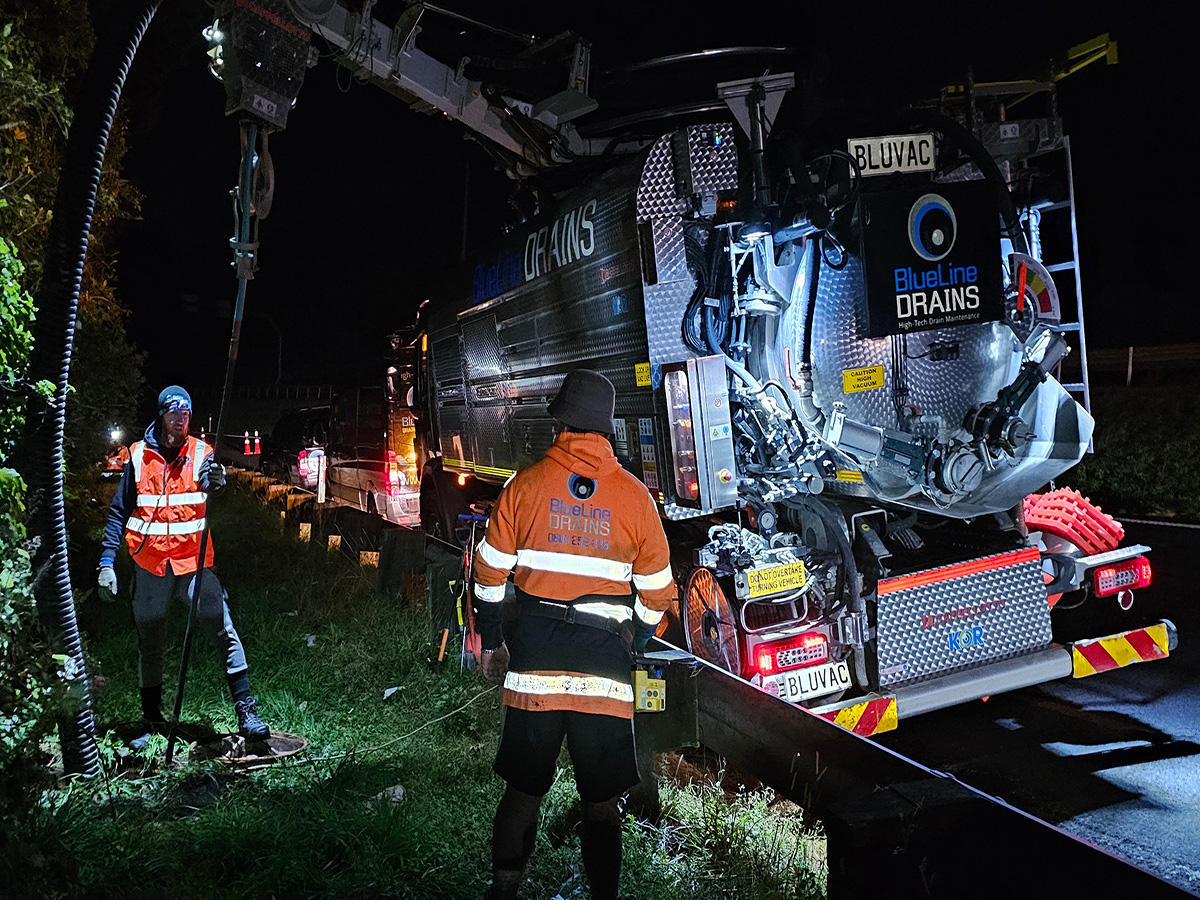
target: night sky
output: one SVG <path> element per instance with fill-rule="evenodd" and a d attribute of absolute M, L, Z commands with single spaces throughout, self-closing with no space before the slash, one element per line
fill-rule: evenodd
<path fill-rule="evenodd" d="M 592 93 L 610 110 L 633 94 L 675 86 L 660 78 L 636 84 L 603 74 L 608 68 L 669 53 L 749 44 L 793 47 L 799 88 L 785 101 L 783 114 L 806 119 L 841 108 L 865 115 L 963 81 L 969 64 L 977 81 L 1031 78 L 1071 46 L 1108 31 L 1120 44 L 1120 65 L 1095 64 L 1060 83 L 1058 103 L 1074 150 L 1089 344 L 1096 347 L 1200 340 L 1183 266 L 1198 238 L 1185 155 L 1196 143 L 1187 31 L 1156 4 L 1123 4 L 1116 10 L 1097 3 L 973 4 L 802 5 L 792 2 L 702 6 L 695 3 L 489 4 L 445 0 L 445 5 L 509 29 L 548 37 L 570 28 L 593 41 Z M 471 168 L 467 259 L 485 254 L 487 238 L 500 232 L 510 185 L 452 121 L 422 114 L 324 59 L 309 72 L 285 131 L 270 136 L 276 183 L 273 207 L 259 229 L 261 267 L 248 289 L 237 383 L 270 383 L 279 375 L 277 332 L 282 334 L 282 381 L 315 383 L 378 368 L 385 333 L 406 324 L 461 255 L 464 173 Z M 224 88 L 208 74 L 201 30 L 212 18 L 204 2 L 165 2 L 140 50 L 124 94 L 132 122 L 126 174 L 144 192 L 143 219 L 125 226 L 120 247 L 119 290 L 132 309 L 131 337 L 146 352 L 150 387 L 177 380 L 199 389 L 219 389 L 229 342 L 229 320 L 236 288 L 228 242 L 235 229 L 229 191 L 236 181 L 239 158 L 237 117 L 224 117 Z M 699 73 L 687 85 L 694 96 L 712 96 L 717 78 Z M 373 14 L 391 23 L 403 4 L 381 0 Z"/>

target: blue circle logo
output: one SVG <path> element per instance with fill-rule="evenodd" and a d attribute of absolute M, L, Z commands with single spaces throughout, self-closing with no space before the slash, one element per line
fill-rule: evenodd
<path fill-rule="evenodd" d="M 571 494 L 578 499 L 582 500 L 589 499 L 595 493 L 596 483 L 593 479 L 573 473 L 568 480 L 568 487 Z"/>
<path fill-rule="evenodd" d="M 952 251 L 957 235 L 957 221 L 953 208 L 945 198 L 935 192 L 922 195 L 913 205 L 908 216 L 908 237 L 915 252 L 923 259 L 933 262 L 943 259 Z"/>

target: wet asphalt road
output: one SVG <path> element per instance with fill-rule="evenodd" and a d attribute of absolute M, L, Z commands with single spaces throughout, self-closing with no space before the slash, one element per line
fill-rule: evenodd
<path fill-rule="evenodd" d="M 1200 897 L 1200 605 L 1194 585 L 1200 571 L 1200 529 L 1126 522 L 1127 541 L 1151 545 L 1154 583 L 1137 595 L 1133 609 L 1122 615 L 1111 597 L 1069 613 L 1056 628 L 1056 638 L 1100 636 L 1166 618 L 1179 628 L 1179 646 L 1169 659 L 1076 680 L 1066 679 L 906 720 L 879 742 L 926 766 L 953 774 L 960 780 L 1129 861 L 1187 892 Z"/>

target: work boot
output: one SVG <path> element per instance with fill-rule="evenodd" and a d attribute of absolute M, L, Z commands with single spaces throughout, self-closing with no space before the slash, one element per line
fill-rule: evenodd
<path fill-rule="evenodd" d="M 238 730 L 241 735 L 250 740 L 263 740 L 270 736 L 270 729 L 259 715 L 256 699 L 252 696 L 234 703 L 238 721 Z"/>
<path fill-rule="evenodd" d="M 161 708 L 161 694 L 162 684 L 150 686 L 142 686 L 141 693 L 142 719 L 153 730 L 159 730 L 167 724 Z"/>

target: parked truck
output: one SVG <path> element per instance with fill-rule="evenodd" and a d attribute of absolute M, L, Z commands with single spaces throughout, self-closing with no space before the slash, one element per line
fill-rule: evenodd
<path fill-rule="evenodd" d="M 787 73 L 721 81 L 714 100 L 595 123 L 589 85 L 590 44 L 569 34 L 523 46 L 510 60 L 442 62 L 417 44 L 430 9 L 417 3 L 390 28 L 338 4 L 322 17 L 321 33 L 353 71 L 422 109 L 435 109 L 463 124 L 520 186 L 572 168 L 577 175 L 513 197 L 522 218 L 424 306 L 411 349 L 421 525 L 434 538 L 457 545 L 514 472 L 540 458 L 553 441 L 555 424 L 545 409 L 566 373 L 581 366 L 601 371 L 616 385 L 614 453 L 657 500 L 670 538 L 681 601 L 663 628 L 696 655 L 788 701 L 815 708 L 866 735 L 895 726 L 897 719 L 1037 683 L 1168 656 L 1176 631 L 1166 619 L 1095 638 L 1055 634 L 1056 611 L 1085 603 L 1126 611 L 1150 580 L 1149 547 L 1125 544 L 1120 523 L 1057 481 L 1090 450 L 1092 435 L 1070 146 L 1057 113 L 1054 85 L 1062 74 L 1116 54 L 1106 36 L 1071 50 L 1064 68 L 1040 80 L 953 86 L 874 125 L 788 135 L 773 122 L 794 77 Z M 604 504 L 566 498 L 555 528 L 603 542 Z M 652 61 L 630 69 L 652 77 L 679 60 L 741 58 L 746 47 Z M 566 87 L 545 85 L 559 62 L 567 67 Z"/>

